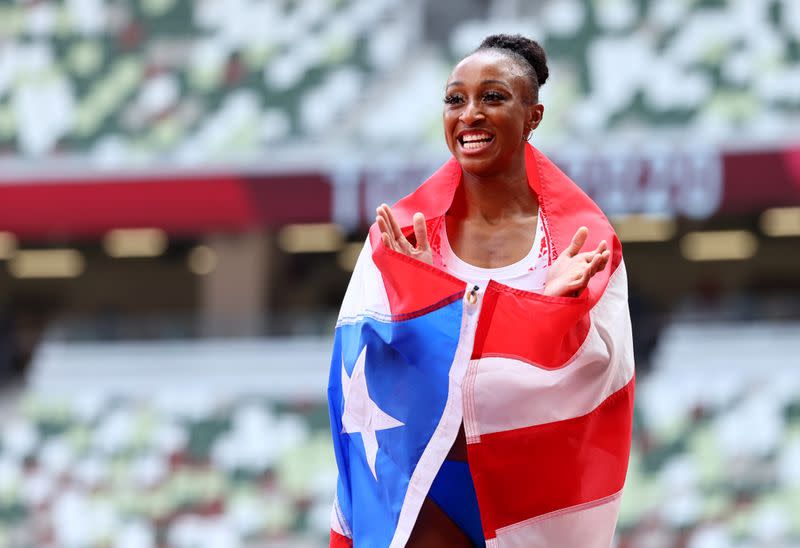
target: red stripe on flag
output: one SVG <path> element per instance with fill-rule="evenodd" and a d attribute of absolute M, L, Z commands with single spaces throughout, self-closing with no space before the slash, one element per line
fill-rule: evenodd
<path fill-rule="evenodd" d="M 455 298 L 459 298 L 466 288 L 466 283 L 431 265 L 389 249 L 379 239 L 372 243 L 374 249 L 372 257 L 382 276 L 393 316 L 414 316 L 450 302 Z"/>
<path fill-rule="evenodd" d="M 468 445 L 468 454 L 481 512 L 481 518 L 487 538 L 493 538 L 497 529 L 554 511 L 597 500 L 617 492 L 623 487 L 627 469 L 631 438 L 631 418 L 633 410 L 634 379 L 610 396 L 592 412 L 577 418 L 481 436 L 480 442 Z"/>
<path fill-rule="evenodd" d="M 329 548 L 352 548 L 353 544 L 352 539 L 339 534 L 335 531 L 331 529 Z"/>
<path fill-rule="evenodd" d="M 484 296 L 480 319 L 475 337 L 472 359 L 491 356 L 515 358 L 548 369 L 554 369 L 562 366 L 573 356 L 588 334 L 590 322 L 587 312 L 588 301 L 585 294 L 580 298 L 552 297 L 514 289 L 491 281 Z"/>

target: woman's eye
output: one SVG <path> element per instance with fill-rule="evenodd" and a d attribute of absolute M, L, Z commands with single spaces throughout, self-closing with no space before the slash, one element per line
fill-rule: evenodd
<path fill-rule="evenodd" d="M 483 97 L 485 101 L 494 102 L 502 101 L 506 98 L 505 97 L 504 95 L 498 92 L 487 92 Z"/>
<path fill-rule="evenodd" d="M 455 95 L 447 95 L 444 99 L 444 103 L 450 105 L 454 105 L 459 104 L 463 102 L 463 98 L 461 96 Z"/>

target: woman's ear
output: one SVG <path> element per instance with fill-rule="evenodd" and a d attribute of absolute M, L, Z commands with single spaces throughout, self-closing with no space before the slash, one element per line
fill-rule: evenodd
<path fill-rule="evenodd" d="M 529 106 L 529 121 L 528 126 L 531 131 L 535 130 L 541 122 L 543 117 L 544 109 L 544 105 L 540 103 Z"/>

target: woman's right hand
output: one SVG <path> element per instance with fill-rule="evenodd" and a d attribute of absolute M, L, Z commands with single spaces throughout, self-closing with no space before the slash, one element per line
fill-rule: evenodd
<path fill-rule="evenodd" d="M 431 265 L 433 264 L 433 255 L 429 244 L 425 219 L 423 214 L 418 212 L 413 215 L 413 227 L 416 240 L 416 247 L 411 244 L 403 234 L 388 204 L 382 204 L 376 210 L 376 221 L 381 234 L 381 238 L 384 245 L 393 250 Z"/>

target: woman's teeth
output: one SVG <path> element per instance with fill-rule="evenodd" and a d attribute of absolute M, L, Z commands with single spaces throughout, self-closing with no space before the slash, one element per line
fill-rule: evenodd
<path fill-rule="evenodd" d="M 464 144 L 464 148 L 468 150 L 473 150 L 481 148 L 486 145 L 489 141 L 477 141 L 475 142 L 468 142 Z"/>
<path fill-rule="evenodd" d="M 481 148 L 485 146 L 494 139 L 492 136 L 484 134 L 485 135 L 478 135 L 462 137 L 461 141 L 463 147 L 467 150 L 476 150 Z"/>

